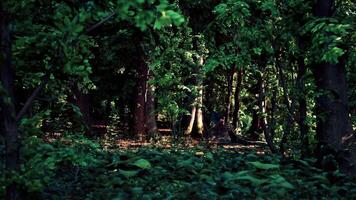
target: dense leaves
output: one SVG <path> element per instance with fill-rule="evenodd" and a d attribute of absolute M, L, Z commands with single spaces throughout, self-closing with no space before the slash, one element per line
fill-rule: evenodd
<path fill-rule="evenodd" d="M 0 0 L 0 173 L 1 196 L 6 191 L 5 198 L 11 200 L 21 197 L 29 199 L 280 199 L 355 199 L 356 149 L 356 129 L 355 6 L 352 0 L 263 0 L 75 0 L 55 1 L 33 0 Z M 262 152 L 247 152 L 206 148 L 191 138 L 211 143 L 257 144 L 263 146 Z M 124 139 L 135 139 L 140 145 L 148 143 L 151 147 L 135 149 L 116 148 L 116 144 Z M 152 147 L 153 142 L 164 143 L 162 134 L 171 139 L 167 149 Z M 192 149 L 174 145 L 180 141 Z"/>
<path fill-rule="evenodd" d="M 30 137 L 25 140 L 24 153 L 26 160 L 18 173 L 14 175 L 12 181 L 18 182 L 18 186 L 26 195 L 26 199 L 126 199 L 130 198 L 141 199 L 192 199 L 233 199 L 237 197 L 245 199 L 269 199 L 282 198 L 313 199 L 341 199 L 346 196 L 348 200 L 355 198 L 356 181 L 336 172 L 324 172 L 312 166 L 311 161 L 293 160 L 282 161 L 276 157 L 268 155 L 259 155 L 253 152 L 241 153 L 221 149 L 207 150 L 203 146 L 188 150 L 180 149 L 141 148 L 136 150 L 110 151 L 105 151 L 98 145 L 84 138 L 64 138 L 53 143 L 45 143 L 35 137 Z M 4 191 L 4 186 L 10 182 L 1 181 L 1 187 Z"/>

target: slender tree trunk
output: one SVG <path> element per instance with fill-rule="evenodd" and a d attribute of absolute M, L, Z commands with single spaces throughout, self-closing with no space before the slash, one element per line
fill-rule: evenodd
<path fill-rule="evenodd" d="M 235 91 L 234 98 L 235 103 L 234 101 L 233 121 L 233 126 L 236 128 L 234 129 L 238 129 L 239 125 L 240 115 L 239 117 L 240 103 L 240 95 L 242 83 L 243 75 L 243 71 L 240 67 L 239 71 L 238 69 L 237 78 Z"/>
<path fill-rule="evenodd" d="M 147 84 L 146 105 L 146 126 L 147 132 L 149 136 L 153 136 L 157 134 L 158 132 L 156 121 L 155 112 L 155 88 L 153 84 L 148 81 Z M 153 78 L 148 69 L 148 73 L 149 80 L 152 80 Z"/>
<path fill-rule="evenodd" d="M 194 102 L 191 113 L 191 115 L 190 119 L 189 124 L 185 132 L 185 135 L 190 135 L 192 132 L 194 125 L 197 107 L 196 109 L 196 102 Z"/>
<path fill-rule="evenodd" d="M 255 140 L 259 139 L 261 135 L 264 131 L 261 123 L 263 120 L 261 114 L 266 112 L 263 112 L 261 113 L 259 108 L 255 108 L 255 106 L 259 107 L 259 100 L 262 88 L 263 90 L 264 88 L 264 82 L 263 77 L 258 77 L 257 83 L 252 86 L 251 92 L 252 96 L 257 98 L 257 100 L 254 107 L 250 108 L 252 109 L 252 119 L 251 126 L 248 131 L 249 135 L 250 135 L 251 139 Z M 264 101 L 264 99 L 262 99 L 262 104 Z M 264 106 L 263 109 L 264 111 Z"/>
<path fill-rule="evenodd" d="M 286 82 L 283 70 L 279 63 L 278 56 L 276 59 L 276 64 L 278 69 L 279 75 L 280 84 L 281 84 L 283 91 L 283 99 L 284 103 L 287 108 L 287 117 L 285 121 L 284 128 L 284 132 L 282 138 L 280 142 L 280 152 L 282 156 L 284 155 L 285 151 L 285 145 L 287 142 L 288 137 L 290 134 L 292 129 L 293 123 L 293 119 L 294 107 L 295 101 L 293 97 L 291 100 L 291 104 L 290 101 L 288 90 L 288 86 Z"/>
<path fill-rule="evenodd" d="M 194 123 L 196 120 L 197 132 L 199 136 L 203 136 L 204 131 L 203 114 L 202 108 L 203 106 L 203 82 L 202 77 L 198 77 L 197 79 L 196 77 L 197 86 L 196 86 L 198 94 L 194 101 L 192 109 L 190 121 L 188 126 L 185 132 L 186 135 L 190 135 L 192 132 L 194 125 Z M 198 67 L 199 66 L 200 68 L 203 64 L 204 62 L 203 56 L 202 55 L 199 59 Z"/>
<path fill-rule="evenodd" d="M 20 145 L 19 134 L 17 129 L 16 116 L 16 112 L 14 102 L 14 69 L 11 62 L 11 40 L 9 23 L 9 16 L 3 7 L 3 3 L 0 2 L 0 31 L 1 37 L 0 54 L 2 55 L 0 59 L 0 68 L 1 84 L 0 88 L 1 94 L 1 101 L 3 120 L 3 124 L 5 139 L 5 162 L 6 172 L 9 173 L 12 171 L 17 171 L 19 167 L 19 143 Z M 5 199 L 12 200 L 19 199 L 20 197 L 16 190 L 16 184 L 10 184 L 6 189 Z"/>
<path fill-rule="evenodd" d="M 197 131 L 199 135 L 199 136 L 203 136 L 204 129 L 203 116 L 202 105 L 203 107 L 203 87 L 201 84 L 198 89 L 199 91 L 199 95 L 197 99 L 197 104 L 198 102 L 196 114 L 197 126 Z"/>
<path fill-rule="evenodd" d="M 267 144 L 272 153 L 277 153 L 277 151 L 273 143 L 273 139 L 271 136 L 270 128 L 268 124 L 267 119 L 266 117 L 261 117 L 260 122 L 261 120 L 261 126 L 263 130 L 264 136 Z M 258 101 L 259 115 L 261 115 L 266 112 L 265 107 L 265 88 L 263 78 L 264 77 L 260 77 L 259 84 L 259 88 Z"/>
<path fill-rule="evenodd" d="M 316 99 L 317 111 L 319 115 L 317 123 L 317 135 L 319 142 L 318 152 L 320 159 L 329 153 L 331 148 L 335 153 L 339 163 L 341 171 L 355 176 L 356 172 L 356 144 L 355 135 L 352 130 L 351 122 L 348 109 L 347 88 L 345 64 L 345 59 L 340 59 L 338 64 L 327 63 L 327 62 L 316 64 L 314 71 L 315 80 L 318 89 L 324 93 Z M 318 0 L 315 7 L 315 16 L 320 17 L 332 17 L 332 12 L 333 0 Z"/>
<path fill-rule="evenodd" d="M 197 115 L 196 113 L 197 121 L 197 131 L 199 135 L 199 136 L 203 136 L 204 131 L 203 114 L 202 107 L 203 109 L 203 77 L 198 77 L 198 87 L 197 110 Z M 201 67 L 203 66 L 204 62 L 204 57 L 202 56 L 200 56 L 198 66 Z M 201 70 L 200 67 L 199 70 Z"/>
<path fill-rule="evenodd" d="M 309 155 L 309 153 L 310 155 L 308 134 L 309 128 L 306 122 L 307 114 L 307 105 L 305 92 L 305 88 L 304 77 L 306 73 L 306 68 L 303 55 L 302 53 L 298 58 L 297 63 L 298 61 L 298 66 L 297 85 L 299 93 L 298 98 L 299 106 L 298 111 L 299 109 L 299 116 L 298 123 L 300 132 L 301 142 L 301 148 L 302 156 L 305 157 Z M 302 39 L 298 37 L 298 45 L 302 52 L 304 52 L 304 44 Z"/>
<path fill-rule="evenodd" d="M 90 111 L 90 99 L 89 94 L 85 94 L 78 89 L 77 86 L 74 86 L 72 92 L 73 90 L 74 97 L 75 95 L 75 100 L 76 104 L 79 108 L 83 116 L 83 119 L 85 123 L 89 128 L 90 129 L 91 122 Z"/>
<path fill-rule="evenodd" d="M 142 140 L 145 133 L 145 97 L 146 93 L 147 75 L 147 65 L 142 58 L 139 64 L 137 72 L 138 74 L 138 78 L 136 86 L 136 91 L 135 102 L 134 113 L 133 111 L 134 118 L 133 131 L 135 135 L 139 137 L 140 140 Z"/>
<path fill-rule="evenodd" d="M 277 92 L 275 88 L 272 93 L 271 105 L 270 118 L 269 128 L 270 132 L 270 136 L 272 139 L 272 141 L 275 136 L 275 126 L 276 124 L 275 113 L 277 109 L 276 98 L 277 100 Z"/>
<path fill-rule="evenodd" d="M 225 122 L 228 123 L 230 122 L 231 103 L 232 87 L 233 82 L 233 78 L 235 71 L 235 66 L 231 66 L 233 67 L 228 71 L 227 78 L 227 82 L 228 86 L 227 91 L 226 105 Z"/>

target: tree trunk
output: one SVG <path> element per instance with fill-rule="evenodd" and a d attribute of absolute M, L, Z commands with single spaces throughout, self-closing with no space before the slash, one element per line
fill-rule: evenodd
<path fill-rule="evenodd" d="M 305 88 L 304 77 L 306 73 L 306 68 L 303 55 L 302 53 L 298 58 L 297 62 L 298 66 L 297 85 L 299 93 L 298 97 L 299 106 L 298 111 L 299 109 L 299 116 L 298 123 L 300 132 L 301 142 L 301 147 L 302 157 L 306 157 L 306 156 L 310 155 L 309 144 L 308 134 L 309 128 L 306 122 L 307 114 L 307 104 L 306 99 Z M 298 44 L 299 48 L 303 53 L 304 51 L 304 43 L 302 39 L 303 38 L 298 38 Z"/>
<path fill-rule="evenodd" d="M 75 97 L 75 100 L 76 104 L 79 108 L 83 116 L 83 120 L 90 130 L 91 123 L 90 110 L 90 99 L 89 94 L 85 94 L 78 89 L 76 85 L 74 87 L 73 85 L 73 90 L 72 90 Z"/>
<path fill-rule="evenodd" d="M 239 117 L 240 103 L 240 95 L 242 83 L 243 75 L 243 71 L 240 67 L 239 71 L 238 69 L 237 78 L 235 91 L 234 98 L 235 103 L 234 101 L 233 121 L 233 126 L 236 128 L 234 129 L 238 129 L 239 125 L 240 115 Z"/>
<path fill-rule="evenodd" d="M 348 109 L 347 88 L 345 65 L 345 59 L 340 59 L 339 64 L 325 63 L 315 64 L 314 73 L 317 88 L 324 93 L 316 99 L 317 111 L 319 115 L 317 123 L 317 136 L 319 141 L 318 154 L 321 159 L 331 152 L 327 149 L 332 149 L 335 153 L 336 159 L 337 157 L 342 172 L 352 175 L 356 175 L 356 148 L 355 135 L 353 134 L 351 122 Z M 320 17 L 332 17 L 332 12 L 333 0 L 318 0 L 315 9 L 315 16 Z"/>
<path fill-rule="evenodd" d="M 276 124 L 275 113 L 277 109 L 277 100 L 276 102 L 277 97 L 277 93 L 276 88 L 274 88 L 272 94 L 271 104 L 270 117 L 269 129 L 270 131 L 270 136 L 272 139 L 272 141 L 275 136 L 275 126 Z"/>
<path fill-rule="evenodd" d="M 252 140 L 258 140 L 263 132 L 264 132 L 264 130 L 261 123 L 263 120 L 261 116 L 262 113 L 261 112 L 259 108 L 255 108 L 256 105 L 258 107 L 260 102 L 259 102 L 261 91 L 264 95 L 264 92 L 260 90 L 264 90 L 264 82 L 263 77 L 258 77 L 257 83 L 253 85 L 250 91 L 252 95 L 254 98 L 257 97 L 257 101 L 256 101 L 254 106 L 251 108 L 252 112 L 252 119 L 251 126 L 248 131 L 249 135 Z M 262 103 L 264 102 L 264 98 L 263 96 Z M 264 106 L 263 105 L 263 110 L 265 110 Z"/>
<path fill-rule="evenodd" d="M 194 101 L 191 114 L 190 122 L 185 132 L 186 135 L 190 135 L 192 132 L 194 125 L 195 120 L 196 120 L 197 130 L 197 132 L 199 136 L 203 136 L 204 131 L 203 114 L 202 108 L 203 106 L 203 84 L 202 77 L 198 77 L 197 79 L 196 77 L 197 86 L 196 86 L 198 94 Z M 202 55 L 199 59 L 198 67 L 199 66 L 200 67 L 203 65 L 204 61 L 203 57 Z"/>
<path fill-rule="evenodd" d="M 265 108 L 265 88 L 264 84 L 263 77 L 260 77 L 259 84 L 259 91 L 260 91 L 258 95 L 258 106 L 259 110 L 260 126 L 262 127 L 265 139 L 268 146 L 272 153 L 277 153 L 277 151 L 273 143 L 273 139 L 271 136 L 270 128 L 267 121 L 267 118 L 262 116 L 266 111 Z"/>
<path fill-rule="evenodd" d="M 203 136 L 204 129 L 203 116 L 203 110 L 202 112 L 203 104 L 203 79 L 202 77 L 198 77 L 198 84 L 197 89 L 198 87 L 197 107 L 197 115 L 196 113 L 197 121 L 197 131 L 199 135 L 199 136 Z M 200 68 L 203 66 L 204 62 L 204 57 L 202 56 L 200 56 L 198 66 L 199 66 L 199 70 L 201 70 Z"/>
<path fill-rule="evenodd" d="M 152 137 L 158 133 L 156 121 L 155 112 L 155 88 L 153 84 L 148 81 L 147 82 L 147 87 L 146 102 L 145 106 L 146 110 L 146 127 L 148 135 Z M 149 75 L 148 73 L 149 80 L 152 80 L 153 78 L 149 71 L 148 70 Z"/>
<path fill-rule="evenodd" d="M 194 102 L 191 113 L 191 115 L 190 119 L 189 124 L 185 132 L 185 135 L 190 135 L 192 132 L 196 116 L 196 102 Z"/>
<path fill-rule="evenodd" d="M 142 140 L 145 133 L 145 97 L 146 93 L 147 73 L 147 65 L 141 57 L 141 60 L 138 66 L 138 71 L 137 69 L 138 77 L 138 78 L 136 86 L 136 91 L 135 102 L 134 113 L 133 111 L 134 118 L 133 131 L 135 135 L 139 137 L 140 140 Z"/>
<path fill-rule="evenodd" d="M 233 82 L 233 78 L 235 71 L 235 66 L 232 66 L 232 67 L 229 71 L 227 75 L 227 82 L 228 86 L 227 90 L 226 106 L 225 121 L 226 123 L 230 123 L 230 119 L 231 105 L 232 86 Z"/>
<path fill-rule="evenodd" d="M 197 109 L 196 113 L 197 127 L 197 131 L 199 135 L 199 136 L 203 136 L 204 129 L 203 118 L 203 113 L 202 109 L 203 103 L 203 86 L 201 85 L 198 86 L 199 95 L 197 99 Z"/>
<path fill-rule="evenodd" d="M 283 91 L 283 101 L 285 105 L 287 108 L 287 117 L 284 124 L 284 128 L 283 133 L 284 131 L 282 138 L 280 142 L 280 152 L 282 156 L 284 156 L 285 150 L 285 145 L 287 142 L 288 137 L 290 134 L 293 127 L 293 119 L 294 107 L 295 101 L 293 97 L 290 101 L 289 95 L 287 82 L 286 82 L 283 70 L 279 62 L 278 54 L 277 53 L 276 61 L 276 65 L 279 73 L 279 77 L 280 83 L 282 87 Z M 291 104 L 290 102 L 291 100 Z"/>
<path fill-rule="evenodd" d="M 4 8 L 2 3 L 0 3 L 0 23 L 1 44 L 0 49 L 1 59 L 0 68 L 1 84 L 0 88 L 1 92 L 1 102 L 2 110 L 3 126 L 5 138 L 5 165 L 7 173 L 18 170 L 19 166 L 19 146 L 20 142 L 19 138 L 19 134 L 17 130 L 16 116 L 16 112 L 14 102 L 14 70 L 11 61 L 11 41 L 9 21 L 9 16 L 6 12 Z M 10 184 L 6 189 L 5 199 L 11 200 L 20 199 L 19 195 L 16 190 L 16 184 Z"/>

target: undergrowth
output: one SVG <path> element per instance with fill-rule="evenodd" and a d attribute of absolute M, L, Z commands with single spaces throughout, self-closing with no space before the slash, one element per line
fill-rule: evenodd
<path fill-rule="evenodd" d="M 289 199 L 356 199 L 356 181 L 335 171 L 331 172 L 324 172 L 312 166 L 311 161 L 295 160 L 282 161 L 276 157 L 268 155 L 259 155 L 253 152 L 247 153 L 240 153 L 223 149 L 209 150 L 203 147 L 185 149 L 181 148 L 162 149 L 158 148 L 141 148 L 134 150 L 105 150 L 99 145 L 85 138 L 68 138 L 46 143 L 36 137 L 28 137 L 23 144 L 23 164 L 19 173 L 1 177 L 0 182 L 2 195 L 6 185 L 15 182 L 21 191 L 24 199 L 145 199 Z"/>

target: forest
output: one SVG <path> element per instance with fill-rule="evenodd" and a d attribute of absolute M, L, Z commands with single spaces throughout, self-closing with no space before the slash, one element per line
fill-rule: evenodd
<path fill-rule="evenodd" d="M 356 199 L 356 6 L 353 0 L 0 0 L 0 199 L 11 200 L 96 199 L 198 199 Z"/>

